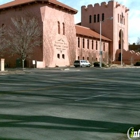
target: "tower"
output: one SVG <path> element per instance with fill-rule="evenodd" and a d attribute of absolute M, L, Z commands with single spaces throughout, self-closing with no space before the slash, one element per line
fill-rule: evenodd
<path fill-rule="evenodd" d="M 116 50 L 121 49 L 128 50 L 128 13 L 129 9 L 126 7 L 113 0 L 108 2 L 109 3 L 103 2 L 101 4 L 97 3 L 93 5 L 83 6 L 81 8 L 81 25 L 87 27 L 88 27 L 99 33 L 100 33 L 100 22 L 102 22 L 102 34 L 112 40 L 112 41 L 110 44 L 109 52 L 110 58 L 110 59 L 115 60 L 115 56 Z M 112 18 L 113 18 L 113 20 L 109 20 Z"/>

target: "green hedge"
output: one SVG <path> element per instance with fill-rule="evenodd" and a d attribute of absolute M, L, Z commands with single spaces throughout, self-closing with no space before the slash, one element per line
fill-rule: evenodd
<path fill-rule="evenodd" d="M 100 67 L 100 62 L 95 62 L 93 63 L 94 67 Z M 103 63 L 102 62 L 102 67 L 106 67 L 107 66 Z"/>
<path fill-rule="evenodd" d="M 136 66 L 140 66 L 140 62 L 137 62 L 133 65 Z"/>

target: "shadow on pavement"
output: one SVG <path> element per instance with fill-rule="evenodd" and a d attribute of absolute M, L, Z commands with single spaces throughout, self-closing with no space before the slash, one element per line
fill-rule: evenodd
<path fill-rule="evenodd" d="M 0 137 L 0 140 L 28 140 L 26 139 L 20 139 L 16 138 L 18 139 L 14 138 L 8 138 Z"/>
<path fill-rule="evenodd" d="M 14 115 L 8 115 L 0 114 L 0 127 L 6 127 L 10 128 L 14 127 L 23 128 L 28 128 L 47 129 L 55 129 L 62 130 L 79 131 L 96 132 L 100 132 L 119 133 L 126 133 L 128 129 L 129 128 L 135 125 L 133 124 L 132 124 L 113 122 L 100 121 L 92 120 L 87 120 L 77 119 L 65 118 L 50 116 L 32 116 Z M 8 121 L 6 121 L 2 122 L 3 119 Z M 40 124 L 44 123 L 43 124 L 43 125 Z"/>

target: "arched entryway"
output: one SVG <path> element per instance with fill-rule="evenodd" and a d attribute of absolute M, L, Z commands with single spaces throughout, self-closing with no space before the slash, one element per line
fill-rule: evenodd
<path fill-rule="evenodd" d="M 120 49 L 121 50 L 121 52 L 119 53 L 119 55 L 118 55 L 118 61 L 121 61 L 121 56 L 123 56 L 121 54 L 124 47 L 124 35 L 122 29 L 119 31 L 119 43 L 118 44 L 119 44 L 118 49 Z M 122 49 L 122 50 L 121 49 Z"/>
<path fill-rule="evenodd" d="M 119 31 L 119 49 L 123 48 L 121 49 L 123 49 L 124 43 L 124 35 L 122 29 Z"/>

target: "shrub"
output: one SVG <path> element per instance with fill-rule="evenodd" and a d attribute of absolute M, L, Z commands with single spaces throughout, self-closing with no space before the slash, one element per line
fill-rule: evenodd
<path fill-rule="evenodd" d="M 100 67 L 100 62 L 95 62 L 93 63 L 94 67 Z M 102 62 L 102 67 L 106 67 L 107 66 L 103 63 Z"/>
<path fill-rule="evenodd" d="M 137 62 L 133 65 L 136 66 L 140 66 L 140 62 Z"/>

